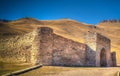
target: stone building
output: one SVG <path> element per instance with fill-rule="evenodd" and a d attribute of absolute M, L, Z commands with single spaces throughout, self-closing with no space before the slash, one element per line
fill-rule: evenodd
<path fill-rule="evenodd" d="M 115 56 L 111 58 L 112 53 L 110 51 L 111 47 L 110 43 L 111 45 L 110 39 L 106 38 L 106 37 L 101 35 L 98 33 L 88 31 L 88 32 L 85 38 L 85 44 L 87 45 L 86 56 L 87 62 L 85 63 L 89 66 L 112 66 L 114 62 L 115 61 L 111 61 L 113 60 L 111 59 L 116 60 L 115 57 Z"/>
<path fill-rule="evenodd" d="M 42 27 L 37 29 L 38 34 L 37 41 L 34 42 L 39 42 L 38 48 L 37 53 L 38 51 L 37 59 L 36 63 L 39 63 L 45 65 L 50 65 L 73 66 L 109 66 L 116 66 L 116 62 L 115 53 L 111 53 L 110 50 L 111 45 L 110 44 L 110 39 L 106 38 L 106 37 L 94 32 L 87 32 L 86 36 L 85 37 L 85 44 L 76 42 L 74 41 L 63 37 L 55 34 L 51 28 L 46 27 Z"/>
<path fill-rule="evenodd" d="M 63 37 L 54 33 L 52 28 L 47 27 L 39 27 L 32 32 L 25 35 L 18 35 L 10 37 L 5 37 L 4 39 L 0 39 L 3 43 L 1 44 L 0 45 L 3 46 L 1 50 L 0 48 L 0 61 L 5 60 L 5 59 L 12 62 L 29 62 L 35 64 L 49 65 L 58 66 L 99 66 L 97 67 L 103 66 L 108 67 L 112 66 L 116 66 L 116 54 L 110 52 L 111 45 L 110 44 L 110 39 L 106 38 L 106 37 L 94 32 L 87 32 L 86 36 L 85 37 L 85 43 L 80 43 Z M 9 49 L 6 49 L 6 44 L 11 44 L 11 46 L 9 46 Z M 11 47 L 15 45 L 17 47 Z M 6 52 L 6 50 L 10 50 L 8 51 Z M 7 53 L 7 55 L 3 55 L 6 54 Z"/>

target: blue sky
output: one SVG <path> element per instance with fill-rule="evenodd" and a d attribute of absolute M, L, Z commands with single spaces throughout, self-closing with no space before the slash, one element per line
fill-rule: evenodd
<path fill-rule="evenodd" d="M 120 0 L 0 0 L 0 18 L 3 19 L 14 20 L 23 17 L 32 17 L 41 20 L 52 20 L 64 18 L 68 18 L 71 19 L 90 24 L 97 24 L 99 21 L 109 19 L 120 19 Z"/>

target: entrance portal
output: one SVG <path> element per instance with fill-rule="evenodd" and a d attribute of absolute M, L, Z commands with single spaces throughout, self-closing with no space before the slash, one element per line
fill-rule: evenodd
<path fill-rule="evenodd" d="M 107 65 L 106 52 L 107 51 L 103 48 L 100 53 L 100 66 L 102 67 L 106 67 Z"/>

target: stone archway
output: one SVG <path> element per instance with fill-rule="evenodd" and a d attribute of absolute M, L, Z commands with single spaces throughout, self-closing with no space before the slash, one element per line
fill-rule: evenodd
<path fill-rule="evenodd" d="M 107 53 L 105 49 L 103 48 L 100 52 L 100 66 L 102 67 L 106 67 L 107 65 Z"/>

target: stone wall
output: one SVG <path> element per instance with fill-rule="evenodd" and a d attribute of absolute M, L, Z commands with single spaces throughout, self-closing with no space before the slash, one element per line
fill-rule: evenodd
<path fill-rule="evenodd" d="M 37 59 L 37 63 L 39 63 L 45 65 L 51 65 L 52 63 L 52 57 L 53 43 L 53 30 L 49 28 L 45 27 L 40 27 L 42 28 L 38 28 L 39 33 L 38 31 L 39 39 L 38 37 L 39 41 L 38 40 L 39 44 L 38 46 L 39 46 L 38 54 L 37 57 L 38 55 Z"/>
<path fill-rule="evenodd" d="M 106 59 L 106 66 L 112 66 L 111 56 L 111 52 L 110 51 L 111 48 L 110 45 L 111 47 L 110 43 L 111 43 L 110 39 L 106 38 L 106 37 L 101 35 L 97 33 L 96 36 L 97 36 L 96 45 L 97 46 L 96 53 L 96 66 L 101 66 L 101 64 L 99 64 L 103 61 L 101 60 L 102 56 L 104 56 L 105 55 Z M 106 53 L 104 55 L 100 56 L 100 55 L 102 52 L 103 49 L 105 52 Z"/>
<path fill-rule="evenodd" d="M 86 45 L 81 43 L 76 42 L 69 39 L 64 38 L 58 35 L 55 35 L 54 33 L 53 37 L 54 41 L 53 46 L 53 59 L 52 57 L 53 61 L 53 65 L 60 65 L 65 66 L 63 65 L 68 66 L 85 66 L 86 60 Z"/>
<path fill-rule="evenodd" d="M 95 65 L 96 61 L 96 38 L 97 40 L 96 34 L 97 33 L 93 32 L 88 31 L 85 36 L 85 44 L 87 45 L 86 54 L 86 66 L 96 66 L 96 63 Z"/>
<path fill-rule="evenodd" d="M 64 66 L 101 66 L 101 62 L 105 61 L 105 66 L 113 66 L 116 64 L 115 55 L 113 52 L 111 55 L 110 50 L 110 43 L 111 43 L 109 39 L 97 33 L 93 32 L 87 32 L 87 34 L 85 37 L 85 44 L 81 43 L 79 43 L 70 39 L 65 38 L 61 36 L 57 35 L 53 32 L 53 29 L 46 27 L 39 27 L 41 28 L 37 28 L 32 32 L 24 34 L 9 34 L 11 35 L 4 33 L 6 34 L 1 34 L 0 43 L 0 61 L 5 62 L 13 63 L 14 62 L 29 62 L 33 64 L 53 65 Z M 106 59 L 107 60 L 102 60 L 102 59 Z M 103 55 L 103 56 L 100 55 L 104 54 Z M 103 58 L 104 57 L 106 58 Z"/>
<path fill-rule="evenodd" d="M 75 66 L 84 66 L 85 64 L 86 56 L 85 51 L 86 53 L 86 45 L 76 42 L 75 42 L 71 40 L 55 34 L 54 35 L 53 30 L 47 27 L 42 27 L 37 29 L 39 34 L 37 35 L 40 36 L 36 38 L 40 40 L 35 41 L 38 42 L 39 42 L 37 58 L 37 63 L 45 65 L 59 65 L 64 66 L 62 65 L 70 66 L 74 65 Z"/>
<path fill-rule="evenodd" d="M 110 39 L 106 38 L 106 37 L 99 34 L 99 33 L 88 31 L 86 35 L 85 36 L 85 42 L 87 46 L 87 50 L 86 55 L 87 53 L 86 57 L 87 55 L 86 62 L 87 60 L 86 65 L 89 66 L 102 66 L 103 63 L 104 65 L 105 66 L 112 66 L 111 56 L 110 47 L 110 45 L 111 47 L 110 42 L 111 44 Z M 106 52 L 104 53 L 100 52 L 103 51 L 102 50 Z M 101 57 L 103 57 L 107 58 L 105 59 Z M 102 64 L 100 63 L 103 62 Z M 100 56 L 101 55 L 103 56 Z"/>
<path fill-rule="evenodd" d="M 33 32 L 24 34 L 4 34 L 0 35 L 3 36 L 0 40 L 0 61 L 5 62 L 3 61 L 12 63 L 19 62 L 31 62 L 33 64 L 53 65 L 60 65 L 73 66 L 71 65 L 78 66 L 84 66 L 86 61 L 86 45 L 81 43 L 76 42 L 72 40 L 68 39 L 58 35 L 54 34 L 52 29 L 47 27 L 42 27 L 34 30 Z"/>
<path fill-rule="evenodd" d="M 34 38 L 33 33 L 21 34 L 9 34 L 5 33 L 7 34 L 2 34 L 0 40 L 0 61 L 5 62 L 13 63 L 20 62 L 30 62 L 31 60 L 30 61 L 31 57 L 31 52 L 30 52 L 32 49 L 32 43 Z"/>

